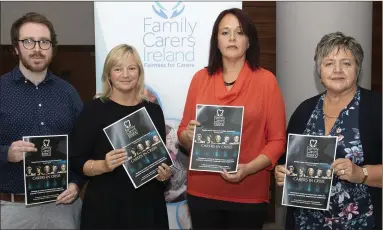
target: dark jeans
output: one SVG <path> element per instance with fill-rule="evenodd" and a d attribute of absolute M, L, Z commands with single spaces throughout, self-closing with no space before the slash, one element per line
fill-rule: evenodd
<path fill-rule="evenodd" d="M 193 229 L 244 229 L 261 230 L 267 215 L 268 203 L 251 204 L 231 202 L 209 199 L 193 196 L 188 193 L 188 202 L 192 223 Z"/>

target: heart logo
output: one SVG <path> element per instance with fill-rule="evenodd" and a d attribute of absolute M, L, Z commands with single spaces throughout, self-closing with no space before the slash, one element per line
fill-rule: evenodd
<path fill-rule="evenodd" d="M 224 110 L 220 109 L 218 109 L 217 112 L 217 116 L 223 116 Z"/>
<path fill-rule="evenodd" d="M 126 120 L 124 123 L 124 125 L 127 129 L 128 128 L 131 126 L 130 120 Z"/>
<path fill-rule="evenodd" d="M 159 1 L 155 1 L 155 4 L 153 5 L 152 6 L 153 11 L 159 16 L 164 19 L 170 19 L 176 17 L 181 14 L 184 10 L 185 9 L 185 5 L 182 4 L 182 0 L 181 2 L 180 0 L 175 3 L 164 2 L 160 3 Z"/>
<path fill-rule="evenodd" d="M 48 147 L 50 142 L 50 140 L 48 139 L 44 139 L 43 141 L 43 145 L 44 147 Z"/>
<path fill-rule="evenodd" d="M 311 139 L 309 144 L 311 148 L 312 146 L 313 148 L 316 147 L 317 141 L 318 140 L 315 140 Z"/>

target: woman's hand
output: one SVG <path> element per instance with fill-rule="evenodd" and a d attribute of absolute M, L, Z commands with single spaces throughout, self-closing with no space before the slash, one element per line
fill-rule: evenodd
<path fill-rule="evenodd" d="M 105 168 L 107 172 L 110 172 L 121 165 L 125 162 L 127 158 L 127 154 L 124 149 L 116 149 L 118 150 L 113 150 L 107 153 L 105 157 Z"/>
<path fill-rule="evenodd" d="M 155 178 L 159 181 L 163 181 L 161 182 L 168 180 L 172 174 L 172 171 L 170 167 L 164 163 L 163 163 L 159 166 L 158 167 L 158 176 Z"/>
<path fill-rule="evenodd" d="M 56 200 L 56 204 L 69 204 L 74 202 L 72 201 L 75 201 L 78 195 L 80 190 L 78 186 L 74 183 L 69 183 L 68 185 L 68 189 L 63 192 L 58 196 Z"/>
<path fill-rule="evenodd" d="M 274 172 L 276 182 L 278 186 L 282 186 L 284 185 L 284 181 L 285 175 L 290 175 L 289 169 L 288 171 L 283 165 L 277 165 L 275 168 L 275 174 Z"/>
<path fill-rule="evenodd" d="M 190 120 L 188 125 L 185 130 L 186 132 L 186 134 L 190 142 L 192 142 L 194 134 L 195 126 L 200 126 L 200 123 L 198 121 L 194 120 Z"/>
<path fill-rule="evenodd" d="M 352 183 L 360 183 L 363 181 L 364 175 L 362 168 L 353 163 L 350 159 L 343 158 L 339 158 L 332 163 L 331 167 L 334 171 L 335 174 L 342 180 L 346 180 Z"/>
<path fill-rule="evenodd" d="M 221 174 L 222 177 L 226 180 L 233 183 L 238 183 L 244 179 L 245 177 L 249 175 L 246 164 L 238 164 L 238 169 L 236 173 L 228 173 L 224 168 L 223 171 Z"/>

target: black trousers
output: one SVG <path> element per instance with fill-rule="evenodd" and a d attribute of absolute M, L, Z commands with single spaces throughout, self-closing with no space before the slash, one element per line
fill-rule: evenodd
<path fill-rule="evenodd" d="M 193 229 L 244 229 L 261 230 L 267 215 L 268 203 L 250 204 L 231 202 L 209 199 L 193 196 L 188 193 L 188 202 Z"/>

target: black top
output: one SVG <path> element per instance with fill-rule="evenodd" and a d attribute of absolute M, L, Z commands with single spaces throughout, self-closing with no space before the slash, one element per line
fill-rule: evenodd
<path fill-rule="evenodd" d="M 102 228 L 122 228 L 126 229 L 137 228 L 163 228 L 168 229 L 168 222 L 166 206 L 164 195 L 165 188 L 165 184 L 154 179 L 137 189 L 135 189 L 122 165 L 113 171 L 98 176 L 88 177 L 89 182 L 84 199 L 81 217 L 81 228 L 99 229 Z M 110 100 L 103 102 L 99 99 L 95 99 L 85 104 L 83 109 L 75 125 L 72 137 L 72 149 L 70 157 L 70 167 L 76 172 L 83 174 L 83 167 L 86 161 L 90 159 L 99 160 L 104 160 L 106 154 L 113 149 L 104 132 L 103 129 L 118 120 L 139 109 L 145 107 L 158 131 L 161 136 L 162 140 L 166 140 L 165 123 L 163 113 L 161 107 L 153 103 L 144 101 L 137 105 L 133 106 L 124 106 L 116 103 Z"/>
<path fill-rule="evenodd" d="M 363 148 L 364 156 L 364 165 L 371 165 L 382 164 L 382 98 L 381 94 L 362 88 L 360 88 L 359 126 L 360 136 Z M 303 134 L 307 123 L 319 99 L 322 94 L 320 94 L 304 101 L 298 107 L 291 116 L 287 129 L 287 133 Z M 375 222 L 376 224 L 375 229 L 382 229 L 382 188 L 369 187 L 369 191 L 372 197 L 372 201 L 374 209 Z M 294 229 L 293 207 L 287 207 L 285 229 Z M 285 154 L 279 159 L 279 164 L 285 164 L 285 159 L 286 155 Z"/>

